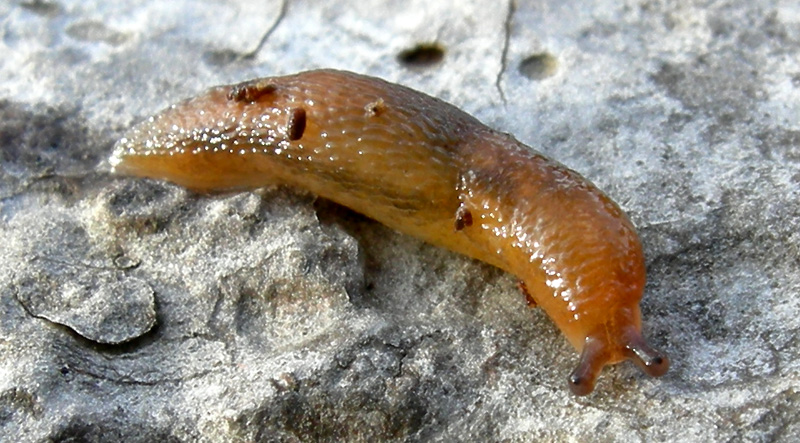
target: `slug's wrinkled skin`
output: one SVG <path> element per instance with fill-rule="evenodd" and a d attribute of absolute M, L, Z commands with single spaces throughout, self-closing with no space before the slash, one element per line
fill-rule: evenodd
<path fill-rule="evenodd" d="M 582 356 L 568 381 L 574 394 L 590 394 L 603 367 L 630 358 L 651 376 L 660 376 L 668 369 L 668 358 L 648 346 L 642 337 L 639 303 L 646 280 L 642 248 L 634 228 L 620 208 L 585 178 L 536 152 L 506 134 L 496 132 L 451 105 L 411 89 L 374 78 L 341 71 L 320 70 L 214 88 L 199 96 L 171 107 L 133 128 L 116 146 L 110 163 L 118 173 L 163 179 L 200 191 L 245 189 L 280 183 L 303 188 L 369 216 L 399 231 L 489 263 L 521 278 L 525 292 L 548 314 Z"/>

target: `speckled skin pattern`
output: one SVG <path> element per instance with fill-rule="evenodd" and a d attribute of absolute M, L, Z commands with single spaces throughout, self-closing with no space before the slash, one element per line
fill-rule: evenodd
<path fill-rule="evenodd" d="M 527 147 L 509 135 L 496 132 L 450 104 L 405 87 L 369 77 L 341 71 L 319 70 L 214 88 L 201 95 L 171 107 L 133 128 L 116 146 L 110 162 L 117 173 L 165 179 L 198 191 L 257 188 L 276 183 L 300 187 L 353 209 L 402 232 L 489 263 L 520 277 L 528 294 L 548 314 L 582 356 L 578 366 L 568 379 L 575 394 L 589 394 L 603 366 L 630 358 L 652 376 L 659 376 L 669 368 L 667 358 L 647 345 L 641 335 L 639 303 L 645 282 L 643 252 L 635 229 L 620 208 L 585 178 Z"/>

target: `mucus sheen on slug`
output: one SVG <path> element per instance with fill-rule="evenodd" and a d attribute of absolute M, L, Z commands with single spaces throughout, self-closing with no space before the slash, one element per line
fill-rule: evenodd
<path fill-rule="evenodd" d="M 517 141 L 512 136 L 494 131 L 448 103 L 405 87 L 374 78 L 342 71 L 319 70 L 217 87 L 167 109 L 136 126 L 116 144 L 110 163 L 118 173 L 167 180 L 197 191 L 248 189 L 277 184 L 301 187 L 379 221 L 399 231 L 496 266 L 519 277 L 526 295 L 545 311 L 581 355 L 577 366 L 567 379 L 574 394 L 590 394 L 603 367 L 629 358 L 651 376 L 660 376 L 668 369 L 668 358 L 648 345 L 642 336 L 639 304 L 646 279 L 642 248 L 634 227 L 619 207 L 585 178 Z"/>

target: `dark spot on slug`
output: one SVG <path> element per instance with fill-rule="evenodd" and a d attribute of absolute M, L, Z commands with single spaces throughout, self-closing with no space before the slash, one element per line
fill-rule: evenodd
<path fill-rule="evenodd" d="M 547 52 L 532 55 L 526 58 L 520 63 L 519 70 L 522 75 L 532 80 L 541 80 L 550 77 L 555 74 L 558 69 L 558 59 Z"/>
<path fill-rule="evenodd" d="M 442 61 L 445 53 L 444 48 L 437 43 L 420 43 L 413 47 L 402 51 L 399 53 L 397 58 L 400 63 L 409 67 L 428 67 Z"/>
<path fill-rule="evenodd" d="M 288 139 L 294 141 L 302 138 L 306 125 L 306 111 L 302 108 L 294 108 L 290 111 L 290 115 L 287 128 Z"/>
<path fill-rule="evenodd" d="M 232 86 L 227 97 L 229 100 L 241 102 L 253 102 L 265 95 L 273 93 L 277 89 L 276 85 L 257 80 L 242 83 Z"/>
<path fill-rule="evenodd" d="M 467 227 L 472 226 L 473 222 L 473 218 L 471 212 L 462 205 L 456 210 L 455 222 L 454 226 L 456 231 L 460 231 Z"/>
<path fill-rule="evenodd" d="M 384 101 L 381 97 L 375 101 L 370 103 L 365 106 L 366 116 L 369 117 L 376 117 L 382 114 L 386 110 L 386 106 Z"/>
<path fill-rule="evenodd" d="M 534 298 L 530 294 L 524 281 L 520 279 L 517 283 L 518 288 L 522 293 L 525 297 L 527 305 L 532 308 L 536 307 L 537 303 Z"/>

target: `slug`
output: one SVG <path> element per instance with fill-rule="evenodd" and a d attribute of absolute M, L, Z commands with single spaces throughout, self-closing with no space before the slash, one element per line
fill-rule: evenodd
<path fill-rule="evenodd" d="M 650 376 L 662 376 L 669 367 L 668 357 L 648 345 L 641 334 L 640 302 L 645 282 L 645 267 L 641 244 L 631 222 L 617 204 L 579 174 L 529 148 L 507 134 L 492 130 L 470 115 L 441 100 L 381 79 L 336 70 L 316 70 L 287 76 L 258 79 L 231 86 L 220 86 L 171 107 L 135 126 L 115 146 L 110 162 L 115 173 L 168 180 L 196 191 L 241 190 L 279 184 L 300 187 L 352 209 L 404 233 L 493 265 L 521 278 L 521 290 L 551 318 L 581 356 L 576 368 L 567 378 L 571 391 L 580 396 L 591 393 L 604 366 L 630 359 Z"/>

